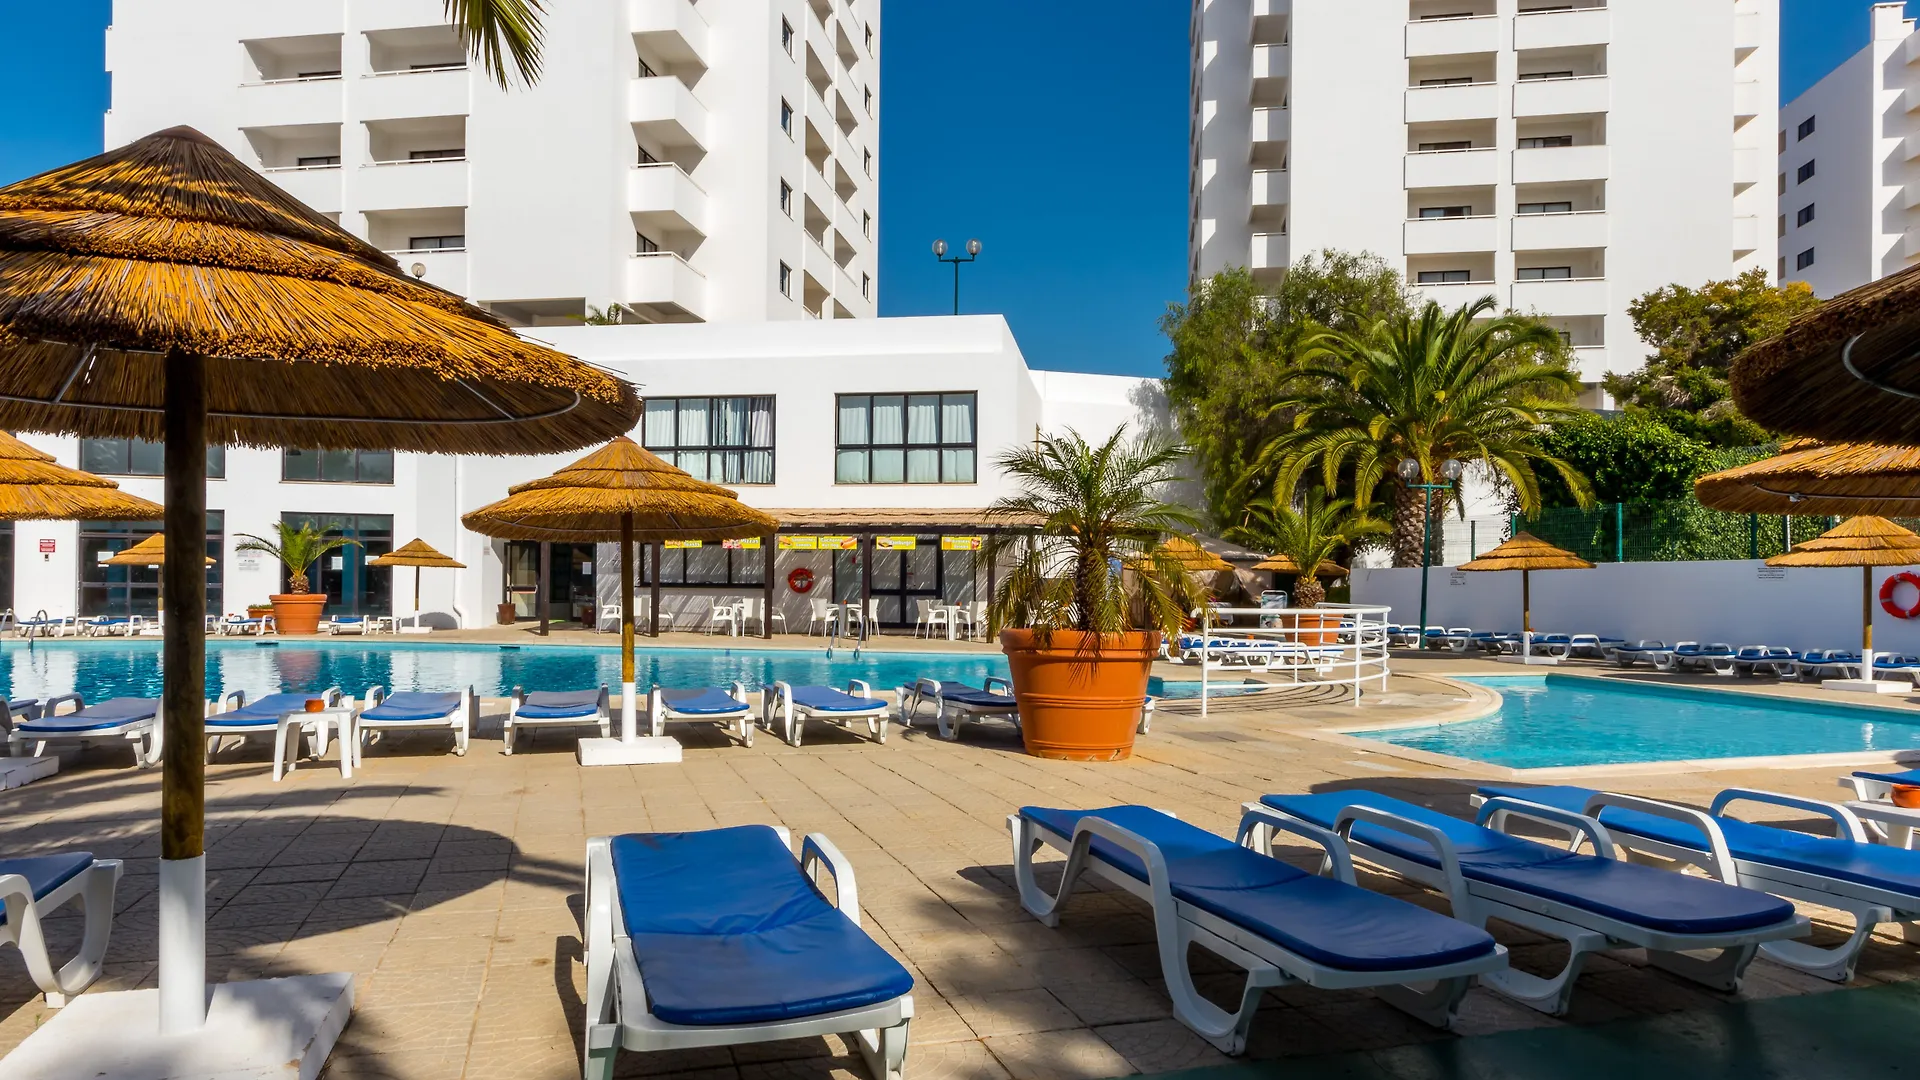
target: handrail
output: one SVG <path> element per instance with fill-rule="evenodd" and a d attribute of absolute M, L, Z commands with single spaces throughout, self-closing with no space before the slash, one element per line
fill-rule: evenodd
<path fill-rule="evenodd" d="M 1608 9 L 1608 4 L 1598 4 L 1582 5 L 1577 3 L 1569 7 L 1546 8 L 1518 11 L 1515 16 L 1544 15 L 1563 15 L 1585 11 L 1603 11 Z"/>
<path fill-rule="evenodd" d="M 342 167 L 340 163 L 336 162 L 331 164 L 313 165 L 265 166 L 260 170 L 264 173 L 328 170 L 336 170 Z"/>
<path fill-rule="evenodd" d="M 1451 149 L 1417 150 L 1407 151 L 1408 156 L 1427 155 L 1476 153 L 1497 151 L 1499 147 L 1467 147 Z"/>
<path fill-rule="evenodd" d="M 1477 15 L 1465 14 L 1408 19 L 1408 25 L 1445 24 L 1487 19 L 1496 19 L 1500 17 L 1496 14 Z"/>
<path fill-rule="evenodd" d="M 1455 82 L 1427 85 L 1409 84 L 1406 89 L 1410 91 L 1432 91 L 1457 90 L 1476 87 L 1491 86 L 1496 86 L 1500 84 L 1498 79 L 1477 81 L 1463 83 Z"/>
<path fill-rule="evenodd" d="M 1467 221 L 1490 220 L 1496 219 L 1499 215 L 1493 214 L 1475 214 L 1471 215 L 1456 215 L 1436 217 L 1410 217 L 1405 220 L 1409 223 L 1427 221 Z"/>
<path fill-rule="evenodd" d="M 1515 85 L 1526 84 L 1554 83 L 1602 79 L 1609 79 L 1611 74 L 1603 73 L 1596 74 L 1561 76 L 1557 75 L 1537 78 L 1517 75 L 1515 81 Z"/>
<path fill-rule="evenodd" d="M 646 252 L 630 252 L 630 258 L 670 258 L 680 263 L 683 267 L 704 279 L 706 275 L 697 268 L 693 267 L 685 258 L 677 252 L 668 250 Z"/>
<path fill-rule="evenodd" d="M 382 253 L 394 256 L 409 255 L 465 253 L 469 250 L 466 246 L 459 247 L 429 248 L 387 249 Z"/>
<path fill-rule="evenodd" d="M 362 163 L 362 167 L 389 166 L 398 165 L 424 165 L 454 163 L 466 163 L 469 159 L 464 155 L 457 157 L 447 157 L 408 159 L 373 160 Z"/>
<path fill-rule="evenodd" d="M 1555 211 L 1548 211 L 1529 213 L 1516 212 L 1513 216 L 1520 218 L 1565 217 L 1587 215 L 1603 215 L 1610 212 L 1604 209 L 1597 209 L 1593 210 Z"/>
<path fill-rule="evenodd" d="M 1515 278 L 1513 284 L 1517 286 L 1526 285 L 1549 284 L 1572 282 L 1581 282 L 1602 281 L 1606 280 L 1605 275 L 1595 275 L 1564 278 L 1537 278 L 1527 279 Z"/>
<path fill-rule="evenodd" d="M 1274 641 L 1274 648 L 1262 670 L 1291 673 L 1294 683 L 1301 684 L 1301 671 L 1312 671 L 1311 684 L 1353 686 L 1352 703 L 1358 706 L 1362 684 L 1377 678 L 1383 691 L 1389 674 L 1388 631 L 1389 606 L 1327 603 L 1314 608 L 1228 608 L 1209 605 L 1197 612 L 1201 643 L 1197 651 L 1201 668 L 1201 715 L 1207 715 L 1213 659 L 1234 652 L 1214 647 L 1215 636 Z M 1220 616 L 1253 618 L 1252 627 L 1232 626 L 1222 629 L 1213 621 Z M 1340 617 L 1333 627 L 1316 618 L 1313 626 L 1300 626 L 1302 615 Z M 1308 634 L 1315 635 L 1312 645 L 1296 640 Z"/>
<path fill-rule="evenodd" d="M 369 71 L 362 74 L 360 78 L 373 78 L 422 74 L 469 70 L 469 64 L 463 62 L 398 69 Z"/>
<path fill-rule="evenodd" d="M 343 76 L 336 73 L 328 75 L 295 76 L 273 79 L 265 79 L 241 82 L 240 87 L 253 87 L 340 80 Z"/>

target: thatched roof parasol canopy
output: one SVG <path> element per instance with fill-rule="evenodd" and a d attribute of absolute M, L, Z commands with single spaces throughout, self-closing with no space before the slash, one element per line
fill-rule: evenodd
<path fill-rule="evenodd" d="M 400 548 L 370 560 L 366 564 L 371 566 L 464 569 L 466 565 L 441 553 L 429 545 L 422 539 L 416 538 Z"/>
<path fill-rule="evenodd" d="M 52 456 L 36 449 L 0 431 L 0 520 L 52 520 L 101 519 L 158 520 L 164 511 L 160 505 L 119 490 L 116 482 L 57 464 Z"/>
<path fill-rule="evenodd" d="M 506 539 L 584 542 L 621 542 L 623 516 L 632 515 L 633 540 L 648 542 L 667 539 L 721 540 L 770 535 L 779 529 L 776 518 L 740 503 L 732 490 L 697 479 L 645 450 L 623 435 L 548 477 L 510 487 L 508 497 L 465 514 L 462 522 L 476 533 Z"/>
<path fill-rule="evenodd" d="M 163 441 L 163 357 L 172 350 L 206 357 L 207 439 L 219 444 L 467 453 L 532 453 L 571 450 L 631 428 L 640 408 L 634 388 L 610 374 L 517 336 L 495 318 L 450 293 L 407 277 L 394 260 L 310 210 L 198 131 L 178 127 L 0 189 L 0 427 Z"/>
<path fill-rule="evenodd" d="M 1695 481 L 1695 494 L 1703 506 L 1735 513 L 1816 515 L 1905 514 L 1920 512 L 1920 448 L 1862 443 L 1826 444 L 1804 441 L 1790 444 L 1773 457 L 1702 476 Z"/>
<path fill-rule="evenodd" d="M 100 561 L 106 565 L 145 566 L 162 565 L 166 562 L 164 533 L 155 533 L 136 544 Z M 205 560 L 206 566 L 212 566 L 216 561 L 208 556 Z"/>
<path fill-rule="evenodd" d="M 1162 553 L 1176 563 L 1187 573 L 1214 573 L 1234 570 L 1233 565 L 1184 536 L 1171 536 L 1161 546 Z"/>
<path fill-rule="evenodd" d="M 1254 565 L 1250 569 L 1256 571 L 1298 575 L 1300 571 L 1297 564 L 1291 556 L 1282 553 L 1273 555 Z M 1315 577 L 1334 579 L 1347 575 L 1349 570 L 1330 560 L 1322 560 L 1315 571 Z"/>
<path fill-rule="evenodd" d="M 1792 321 L 1783 333 L 1748 348 L 1732 365 L 1730 379 L 1735 401 L 1742 413 L 1766 428 L 1835 441 L 1861 441 L 1920 445 L 1920 411 L 1913 408 L 1913 399 L 1920 396 L 1920 364 L 1914 363 L 1914 340 L 1920 337 L 1920 267 L 1911 267 L 1841 294 Z"/>
<path fill-rule="evenodd" d="M 1856 516 L 1845 521 L 1817 538 L 1798 544 L 1789 552 L 1766 560 L 1766 565 L 1792 567 L 1861 567 L 1920 564 L 1920 536 L 1884 518 L 1871 516 Z"/>
<path fill-rule="evenodd" d="M 1571 553 L 1540 540 L 1529 533 L 1521 532 L 1512 538 L 1474 559 L 1459 565 L 1456 569 L 1468 571 L 1486 571 L 1592 569 L 1594 564 Z"/>

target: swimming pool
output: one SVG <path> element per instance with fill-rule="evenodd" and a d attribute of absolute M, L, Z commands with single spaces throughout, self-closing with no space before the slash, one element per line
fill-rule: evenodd
<path fill-rule="evenodd" d="M 1485 718 L 1446 725 L 1352 732 L 1362 738 L 1515 768 L 1537 768 L 1780 755 L 1920 749 L 1920 713 L 1739 694 L 1729 692 L 1551 675 L 1458 679 L 1496 689 L 1503 699 L 1499 711 Z"/>

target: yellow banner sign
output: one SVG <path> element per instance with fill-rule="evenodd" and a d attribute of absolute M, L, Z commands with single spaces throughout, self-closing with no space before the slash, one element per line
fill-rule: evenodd
<path fill-rule="evenodd" d="M 729 550 L 759 550 L 762 544 L 761 538 L 757 537 L 723 540 L 722 547 Z"/>
<path fill-rule="evenodd" d="M 941 539 L 941 551 L 978 551 L 982 549 L 984 537 L 979 535 L 943 535 Z"/>
<path fill-rule="evenodd" d="M 876 550 L 906 551 L 915 550 L 917 546 L 917 537 L 909 534 L 904 536 L 878 536 L 874 538 Z"/>
<path fill-rule="evenodd" d="M 783 551 L 807 551 L 816 550 L 819 546 L 817 536 L 799 536 L 779 535 L 777 539 L 777 549 Z"/>
<path fill-rule="evenodd" d="M 856 550 L 858 546 L 857 536 L 820 536 L 818 540 L 818 548 L 822 550 Z"/>
<path fill-rule="evenodd" d="M 683 540 L 668 539 L 663 542 L 663 548 L 667 550 L 697 549 L 703 547 L 703 540 Z"/>

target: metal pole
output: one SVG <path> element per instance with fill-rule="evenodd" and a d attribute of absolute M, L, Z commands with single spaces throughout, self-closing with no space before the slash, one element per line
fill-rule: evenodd
<path fill-rule="evenodd" d="M 764 581 L 763 606 L 761 618 L 763 640 L 771 640 L 771 618 L 775 592 L 774 585 L 776 538 L 775 534 L 769 534 L 762 538 Z"/>
<path fill-rule="evenodd" d="M 651 545 L 651 591 L 650 602 L 651 636 L 657 639 L 660 635 L 661 564 L 661 542 L 657 540 Z"/>
<path fill-rule="evenodd" d="M 542 541 L 539 548 L 540 556 L 539 583 L 537 598 L 538 633 L 543 637 L 550 633 L 550 594 L 551 542 Z"/>
<path fill-rule="evenodd" d="M 871 601 L 872 571 L 872 563 L 875 555 L 874 546 L 874 538 L 870 533 L 857 538 L 856 553 L 860 556 L 861 566 L 861 586 L 860 619 L 862 625 L 861 640 L 863 641 L 875 632 L 869 625 L 874 613 Z"/>
<path fill-rule="evenodd" d="M 1420 629 L 1416 648 L 1424 651 L 1427 647 L 1428 590 L 1429 569 L 1431 560 L 1431 492 L 1434 485 L 1422 485 L 1424 498 L 1423 521 L 1423 542 L 1422 571 L 1420 593 Z"/>
<path fill-rule="evenodd" d="M 1862 663 L 1863 679 L 1870 682 L 1874 680 L 1872 626 L 1872 603 L 1873 597 L 1872 578 L 1873 574 L 1871 566 L 1863 566 L 1863 587 L 1862 600 L 1863 634 Z"/>
<path fill-rule="evenodd" d="M 1624 562 L 1624 502 L 1615 502 L 1615 527 L 1616 531 L 1615 562 Z"/>
<path fill-rule="evenodd" d="M 953 259 L 953 276 L 954 280 L 953 291 L 953 314 L 957 316 L 959 313 L 959 279 L 960 259 Z"/>
<path fill-rule="evenodd" d="M 622 740 L 631 743 L 636 736 L 635 640 L 632 596 L 634 591 L 633 550 L 633 515 L 629 511 L 621 516 L 621 545 L 620 564 L 621 620 Z"/>
<path fill-rule="evenodd" d="M 1202 674 L 1201 713 L 1203 717 L 1208 716 L 1210 652 L 1209 648 L 1211 636 L 1210 620 L 1211 608 L 1203 603 L 1200 617 Z"/>
<path fill-rule="evenodd" d="M 159 969 L 159 1028 L 161 1035 L 182 1034 L 203 1028 L 206 1014 L 206 888 L 204 842 L 205 677 L 206 533 L 206 378 L 204 357 L 175 350 L 164 359 L 164 540 L 168 556 L 161 568 L 162 599 L 175 616 L 163 625 L 162 804 L 158 939 Z"/>
<path fill-rule="evenodd" d="M 420 624 L 420 593 L 421 567 L 416 566 L 414 597 L 415 621 L 414 625 L 417 630 Z"/>
<path fill-rule="evenodd" d="M 1749 513 L 1749 559 L 1759 559 L 1758 542 L 1758 515 Z"/>
<path fill-rule="evenodd" d="M 997 534 L 997 529 L 994 536 L 989 536 L 988 541 L 983 543 L 983 548 L 987 549 L 987 637 L 989 642 L 998 636 L 997 618 L 994 602 L 997 595 L 997 566 L 998 548 L 992 542 Z"/>

